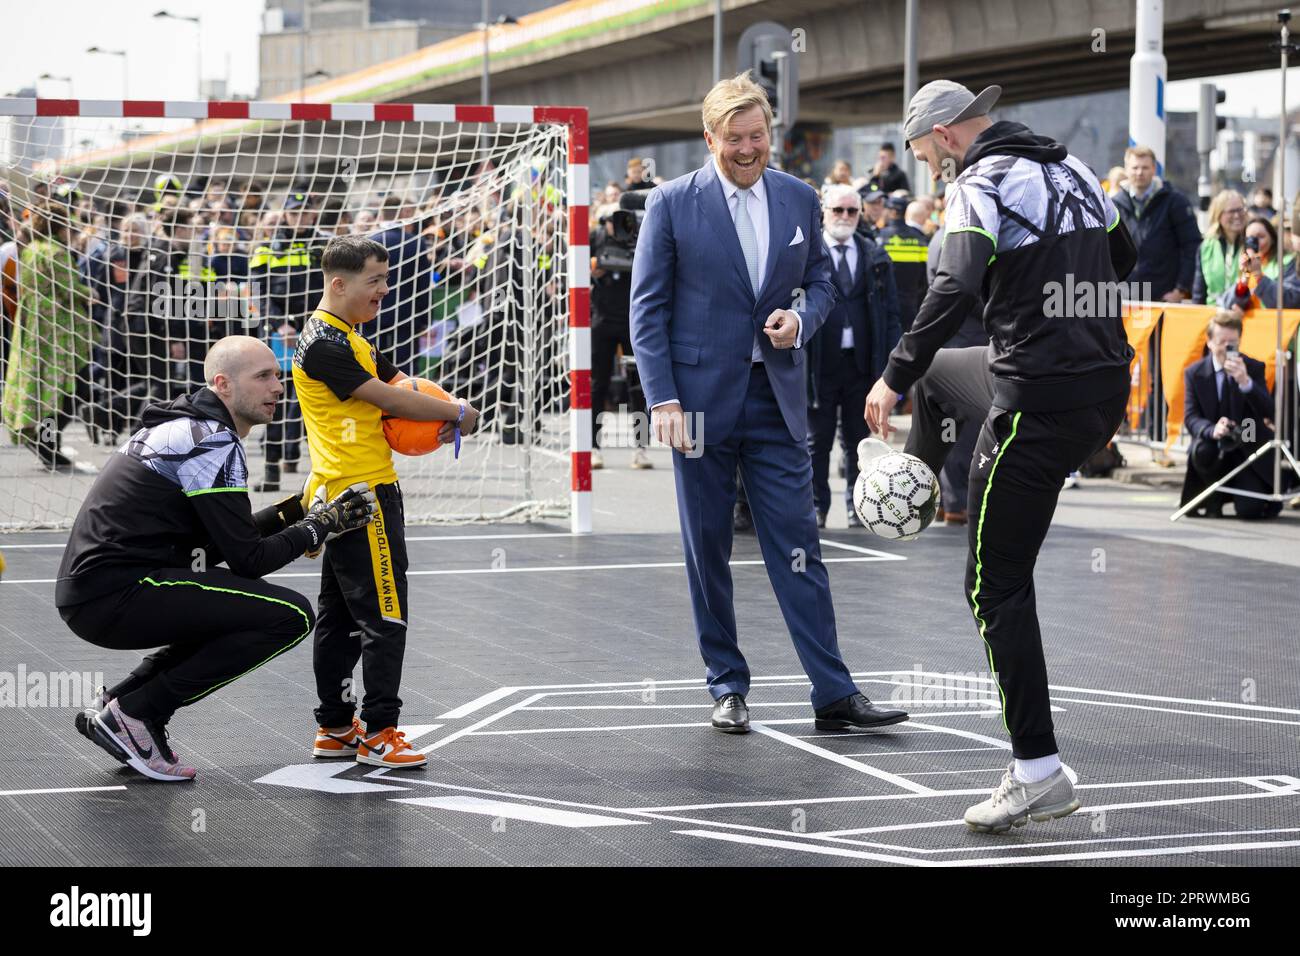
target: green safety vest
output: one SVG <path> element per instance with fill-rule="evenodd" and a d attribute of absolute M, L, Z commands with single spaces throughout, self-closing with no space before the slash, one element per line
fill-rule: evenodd
<path fill-rule="evenodd" d="M 1228 252 L 1225 244 L 1217 237 L 1211 236 L 1203 241 L 1199 249 L 1202 275 L 1206 288 L 1206 301 L 1212 303 L 1231 285 L 1236 284 L 1241 246 L 1240 241 Z"/>

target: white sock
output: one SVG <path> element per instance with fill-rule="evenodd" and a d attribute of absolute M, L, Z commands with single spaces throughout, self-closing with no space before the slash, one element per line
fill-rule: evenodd
<path fill-rule="evenodd" d="M 1037 783 L 1049 777 L 1062 767 L 1058 752 L 1047 756 L 1024 760 L 1016 758 L 1013 774 L 1016 779 L 1025 783 Z"/>

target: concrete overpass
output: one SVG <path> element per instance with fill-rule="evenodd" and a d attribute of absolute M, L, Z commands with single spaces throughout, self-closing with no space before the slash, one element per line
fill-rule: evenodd
<path fill-rule="evenodd" d="M 585 105 L 590 109 L 593 148 L 599 150 L 680 138 L 699 131 L 699 103 L 712 78 L 712 0 L 678 0 L 655 5 L 654 15 L 532 49 L 512 50 L 508 31 L 494 39 L 492 100 L 497 103 Z M 1134 0 L 920 0 L 920 79 L 951 78 L 976 88 L 992 83 L 1002 84 L 1004 104 L 1126 87 L 1134 41 Z M 751 23 L 769 19 L 806 32 L 806 52 L 800 54 L 800 120 L 846 126 L 898 120 L 903 107 L 904 0 L 725 0 L 724 72 L 733 70 L 737 37 Z M 1275 67 L 1278 57 L 1268 47 L 1276 5 L 1251 0 L 1165 0 L 1164 45 L 1170 80 Z M 473 58 L 458 69 L 384 84 L 383 101 L 478 102 L 479 62 Z M 367 98 L 350 76 L 310 90 L 311 98 L 330 98 L 347 89 L 348 99 Z M 1093 49 L 1104 36 L 1104 53 Z"/>

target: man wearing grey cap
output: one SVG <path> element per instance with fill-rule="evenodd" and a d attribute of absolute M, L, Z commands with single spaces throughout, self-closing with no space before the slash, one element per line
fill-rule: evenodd
<path fill-rule="evenodd" d="M 913 96 L 904 125 L 909 148 L 930 167 L 932 178 L 946 180 L 946 234 L 934 283 L 867 400 L 866 419 L 873 430 L 888 435 L 888 414 L 903 392 L 919 381 L 927 402 L 952 405 L 977 416 L 992 395 L 972 458 L 968 495 L 969 545 L 965 590 L 998 686 L 1003 719 L 1015 759 L 990 799 L 969 808 L 964 819 L 973 830 L 1001 833 L 1029 822 L 1065 816 L 1080 806 L 1055 741 L 1032 573 L 1065 477 L 1114 436 L 1127 406 L 1132 349 L 1126 341 L 1115 284 L 1132 270 L 1137 254 L 1118 213 L 1091 170 L 1059 144 L 1014 122 L 992 122 L 987 115 L 1001 91 L 993 85 L 976 96 L 956 82 L 935 80 Z M 940 350 L 982 295 L 990 348 Z M 909 436 L 908 448 L 938 472 L 951 446 L 929 434 Z M 1061 290 L 1068 286 L 1094 295 L 1060 305 Z"/>

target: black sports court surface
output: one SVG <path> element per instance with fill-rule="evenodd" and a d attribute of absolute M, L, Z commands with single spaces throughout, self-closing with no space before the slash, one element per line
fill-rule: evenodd
<path fill-rule="evenodd" d="M 679 537 L 668 533 L 571 536 L 558 527 L 408 528 L 412 566 L 403 722 L 408 738 L 431 757 L 427 769 L 401 772 L 311 759 L 314 696 L 309 642 L 175 717 L 172 746 L 200 772 L 193 784 L 158 784 L 132 774 L 76 733 L 69 707 L 0 706 L 0 732 L 12 749 L 0 766 L 0 863 L 11 865 L 648 864 L 995 866 L 1015 864 L 1260 866 L 1300 864 L 1300 655 L 1295 654 L 1295 567 L 1055 526 L 1039 560 L 1037 587 L 1062 756 L 1077 775 L 1083 809 L 1069 818 L 992 837 L 967 831 L 961 813 L 992 790 L 1011 757 L 978 637 L 961 593 L 965 530 L 936 527 L 912 543 L 887 543 L 862 531 L 830 530 L 823 537 L 844 654 L 869 698 L 901 702 L 914 719 L 885 731 L 827 735 L 814 730 L 807 689 L 751 536 L 737 539 L 733 569 L 741 643 L 752 668 L 754 733 L 735 737 L 712 731 L 686 593 Z M 136 663 L 137 656 L 95 649 L 68 632 L 51 604 L 62 534 L 0 536 L 9 567 L 0 589 L 0 671 L 101 672 L 111 684 Z M 304 558 L 273 579 L 314 597 L 319 569 Z"/>

